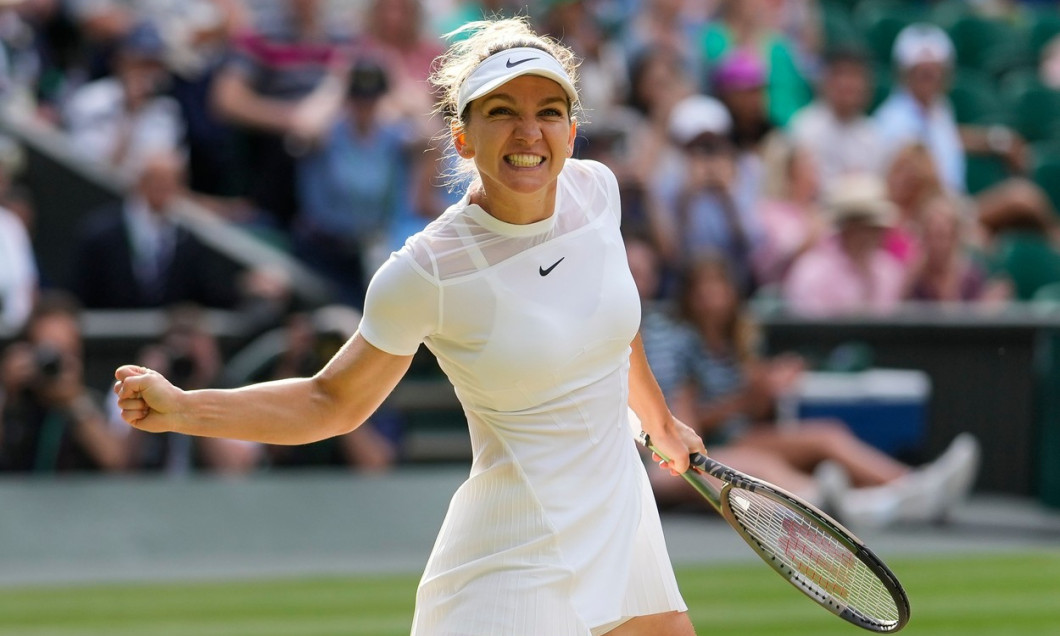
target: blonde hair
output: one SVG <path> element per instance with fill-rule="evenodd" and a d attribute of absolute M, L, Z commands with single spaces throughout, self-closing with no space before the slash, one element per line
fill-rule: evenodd
<path fill-rule="evenodd" d="M 766 136 L 762 145 L 762 183 L 761 188 L 763 196 L 773 199 L 785 199 L 789 197 L 790 193 L 792 166 L 798 159 L 799 147 L 786 135 L 780 131 L 773 131 Z"/>
<path fill-rule="evenodd" d="M 524 47 L 542 50 L 556 59 L 566 72 L 572 84 L 577 87 L 578 77 L 577 70 L 578 62 L 573 51 L 552 37 L 540 35 L 534 31 L 527 16 L 470 22 L 443 36 L 452 41 L 446 52 L 435 60 L 435 68 L 429 79 L 439 97 L 434 112 L 441 115 L 446 125 L 439 137 L 447 151 L 452 151 L 453 140 L 448 130 L 461 127 L 466 123 L 467 109 L 462 113 L 456 113 L 460 88 L 481 62 L 492 55 L 508 49 Z M 462 158 L 446 177 L 449 187 L 456 186 L 475 174 L 474 163 L 470 160 Z M 579 121 L 582 114 L 580 101 L 576 100 L 569 104 L 569 117 Z"/>
<path fill-rule="evenodd" d="M 429 80 L 438 89 L 439 99 L 435 111 L 442 115 L 448 124 L 464 122 L 465 113 L 456 113 L 458 94 L 461 86 L 481 62 L 492 55 L 508 49 L 524 47 L 542 50 L 556 59 L 567 73 L 573 85 L 577 86 L 577 62 L 574 52 L 554 38 L 537 34 L 532 28 L 528 16 L 478 21 L 468 23 L 444 36 L 448 39 L 455 40 L 444 54 L 436 60 L 436 67 Z M 570 115 L 573 119 L 580 112 L 580 103 L 571 103 Z"/>
<path fill-rule="evenodd" d="M 927 146 L 919 141 L 913 141 L 899 148 L 891 158 L 886 170 L 886 180 L 890 198 L 905 211 L 918 209 L 924 200 L 944 190 L 935 160 Z M 893 185 L 894 175 L 905 170 L 911 177 L 911 183 L 908 192 L 895 192 Z"/>

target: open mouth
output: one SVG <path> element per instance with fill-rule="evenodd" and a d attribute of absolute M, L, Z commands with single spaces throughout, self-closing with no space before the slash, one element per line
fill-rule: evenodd
<path fill-rule="evenodd" d="M 544 162 L 544 157 L 536 155 L 522 154 L 512 154 L 504 157 L 505 161 L 512 166 L 520 168 L 531 168 L 537 166 Z"/>

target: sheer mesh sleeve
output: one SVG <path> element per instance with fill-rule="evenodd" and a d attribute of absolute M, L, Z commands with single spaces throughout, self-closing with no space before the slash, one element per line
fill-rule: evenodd
<path fill-rule="evenodd" d="M 620 225 L 622 212 L 619 186 L 617 178 L 610 168 L 601 163 L 593 161 L 583 162 L 592 168 L 597 174 L 597 178 L 602 182 L 606 198 L 608 211 L 612 214 L 616 223 Z"/>

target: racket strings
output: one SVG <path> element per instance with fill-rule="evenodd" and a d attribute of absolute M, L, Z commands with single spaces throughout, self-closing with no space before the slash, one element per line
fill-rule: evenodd
<path fill-rule="evenodd" d="M 796 582 L 810 595 L 818 597 L 819 602 L 854 611 L 869 619 L 883 623 L 893 623 L 899 621 L 899 611 L 890 592 L 874 571 L 854 555 L 847 546 L 810 519 L 768 497 L 747 490 L 733 489 L 729 491 L 729 504 L 734 516 L 747 533 L 764 551 L 802 579 Z"/>

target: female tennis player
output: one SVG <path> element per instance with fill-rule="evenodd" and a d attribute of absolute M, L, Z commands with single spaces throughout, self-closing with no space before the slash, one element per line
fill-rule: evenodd
<path fill-rule="evenodd" d="M 661 465 L 675 474 L 687 470 L 689 451 L 705 451 L 699 436 L 672 416 L 648 366 L 638 337 L 639 303 L 619 232 L 619 194 L 615 176 L 600 163 L 570 159 L 577 127 L 576 70 L 571 50 L 533 32 L 523 19 L 471 23 L 442 58 L 434 79 L 441 93 L 440 111 L 450 120 L 453 148 L 477 173 L 465 196 L 391 257 L 371 279 L 359 332 L 314 377 L 258 384 L 234 390 L 181 391 L 156 372 L 135 365 L 118 368 L 115 387 L 124 420 L 139 429 L 297 445 L 348 432 L 366 420 L 401 379 L 420 343 L 426 343 L 455 387 L 469 423 L 474 457 L 469 479 L 456 491 L 418 589 L 413 635 L 579 636 L 690 635 L 694 633 L 674 578 L 648 480 L 629 429 L 627 404 L 657 446 L 675 460 Z"/>

